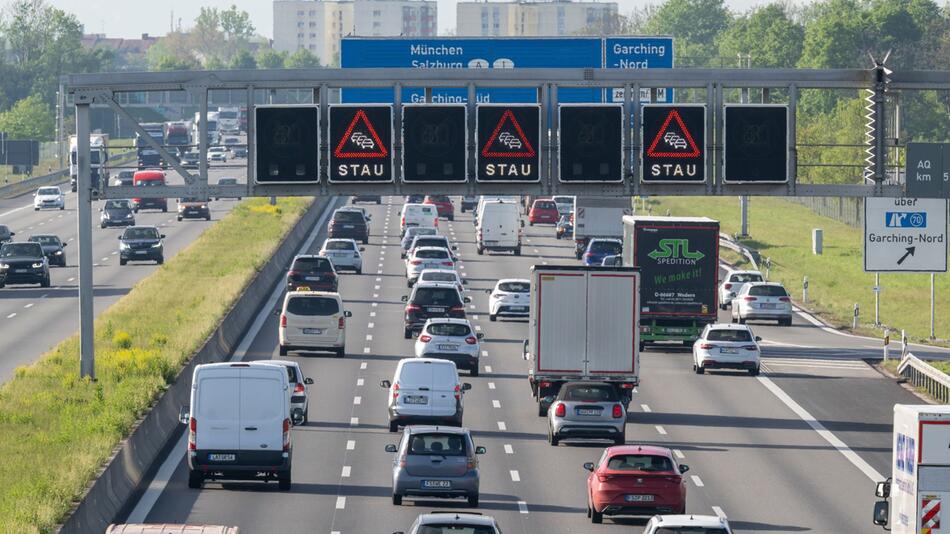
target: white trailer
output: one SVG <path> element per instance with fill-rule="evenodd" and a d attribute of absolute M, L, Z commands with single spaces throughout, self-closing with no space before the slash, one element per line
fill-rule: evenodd
<path fill-rule="evenodd" d="M 632 203 L 631 198 L 576 197 L 574 207 L 574 227 L 575 255 L 577 259 L 581 258 L 591 238 L 623 238 L 623 216 L 632 214 Z"/>
<path fill-rule="evenodd" d="M 878 482 L 876 496 L 886 499 L 875 503 L 874 522 L 895 534 L 950 534 L 950 517 L 945 526 L 941 520 L 943 503 L 950 507 L 950 405 L 908 405 L 896 404 L 894 408 L 892 474 L 888 481 Z"/>
<path fill-rule="evenodd" d="M 109 176 L 107 170 L 108 156 L 108 134 L 95 133 L 90 135 L 90 166 L 93 190 L 98 192 L 100 181 L 108 181 Z M 77 156 L 78 142 L 75 134 L 69 137 L 69 167 L 71 191 L 77 191 L 78 177 L 78 161 Z"/>
<path fill-rule="evenodd" d="M 633 388 L 639 383 L 639 327 L 640 273 L 635 269 L 626 267 L 544 266 L 532 266 L 529 338 L 525 341 L 523 357 L 532 363 L 528 377 L 532 392 L 538 402 L 538 414 L 543 416 L 563 383 L 573 380 L 597 380 L 614 384 L 625 403 L 629 405 Z"/>

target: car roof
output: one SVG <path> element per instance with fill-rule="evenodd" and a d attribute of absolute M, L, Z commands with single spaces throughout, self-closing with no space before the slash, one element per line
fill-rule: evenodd
<path fill-rule="evenodd" d="M 622 239 L 618 238 L 591 238 L 589 242 L 602 241 L 617 242 L 622 243 Z"/>
<path fill-rule="evenodd" d="M 760 271 L 756 270 L 749 270 L 733 269 L 729 269 L 728 272 L 729 275 L 736 274 L 757 274 L 761 275 L 762 273 Z"/>
<path fill-rule="evenodd" d="M 161 179 L 165 178 L 165 172 L 158 170 L 141 170 L 143 171 L 138 171 L 132 176 L 136 179 Z"/>
<path fill-rule="evenodd" d="M 417 247 L 415 250 L 415 254 L 416 253 L 423 251 L 447 251 L 447 249 L 443 247 L 431 246 L 425 246 L 421 247 Z"/>
<path fill-rule="evenodd" d="M 459 318 L 439 317 L 441 318 L 431 318 L 427 319 L 426 324 L 462 324 L 471 327 L 471 323 L 467 319 Z"/>
<path fill-rule="evenodd" d="M 347 242 L 356 243 L 355 239 L 349 238 L 327 238 L 324 243 L 329 242 Z"/>
<path fill-rule="evenodd" d="M 342 300 L 341 296 L 338 292 L 320 291 L 289 291 L 285 294 L 285 298 L 289 298 L 297 296 L 318 297 L 327 297 L 334 298 Z"/>
<path fill-rule="evenodd" d="M 457 290 L 457 286 L 452 282 L 434 281 L 423 281 L 417 282 L 414 286 L 414 288 L 449 288 Z"/>
<path fill-rule="evenodd" d="M 320 254 L 299 254 L 294 257 L 294 260 L 299 259 L 310 259 L 321 258 L 329 260 L 330 259 L 325 256 Z"/>
<path fill-rule="evenodd" d="M 453 512 L 434 512 L 420 515 L 417 519 L 419 525 L 425 525 L 434 523 L 467 524 L 493 527 L 497 525 L 496 520 L 491 516 L 486 516 L 478 514 Z"/>
<path fill-rule="evenodd" d="M 716 323 L 708 325 L 708 329 L 725 330 L 741 330 L 748 331 L 750 330 L 749 326 L 741 324 L 725 323 Z"/>
<path fill-rule="evenodd" d="M 724 527 L 728 525 L 728 521 L 723 517 L 711 515 L 669 515 L 655 516 L 656 524 L 666 527 L 673 527 L 686 526 L 712 528 Z"/>
<path fill-rule="evenodd" d="M 530 280 L 526 279 L 506 278 L 508 279 L 499 279 L 496 284 L 515 282 L 520 283 L 526 283 L 530 284 Z"/>
<path fill-rule="evenodd" d="M 130 226 L 126 228 L 127 230 L 136 229 L 151 229 L 158 230 L 158 227 L 153 225 L 133 225 L 135 226 Z"/>
<path fill-rule="evenodd" d="M 672 457 L 672 453 L 669 448 L 655 445 L 619 445 L 617 446 L 612 446 L 607 449 L 611 456 L 618 454 L 646 454 L 667 456 Z"/>
<path fill-rule="evenodd" d="M 783 284 L 779 282 L 747 282 L 743 289 L 747 288 L 763 286 L 772 286 L 785 288 Z"/>
<path fill-rule="evenodd" d="M 455 363 L 450 360 L 437 358 L 415 357 L 408 357 L 400 360 L 397 364 L 397 371 L 407 365 L 413 365 L 421 363 L 426 363 L 440 365 L 451 365 L 456 368 Z"/>
<path fill-rule="evenodd" d="M 465 435 L 471 433 L 467 427 L 428 425 L 410 425 L 405 427 L 410 434 L 429 433 L 434 432 Z"/>
<path fill-rule="evenodd" d="M 29 239 L 43 237 L 53 237 L 60 238 L 55 234 L 31 234 Z"/>
<path fill-rule="evenodd" d="M 289 367 L 293 367 L 299 369 L 299 365 L 296 361 L 282 360 L 277 359 L 275 360 L 260 360 L 260 363 L 279 365 Z"/>
<path fill-rule="evenodd" d="M 414 239 L 442 239 L 448 242 L 448 237 L 444 235 L 439 234 L 430 234 L 418 235 L 414 236 Z"/>
<path fill-rule="evenodd" d="M 459 278 L 458 272 L 452 269 L 442 269 L 428 268 L 422 270 L 420 274 L 431 273 L 450 273 Z"/>

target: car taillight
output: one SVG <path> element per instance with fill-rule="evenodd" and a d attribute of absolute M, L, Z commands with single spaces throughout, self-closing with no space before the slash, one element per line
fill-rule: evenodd
<path fill-rule="evenodd" d="M 297 271 L 292 270 L 287 273 L 288 278 L 289 277 L 294 277 L 299 275 L 300 273 Z"/>
<path fill-rule="evenodd" d="M 589 258 L 593 257 L 593 253 L 589 252 L 587 252 L 584 254 L 584 258 Z"/>
<path fill-rule="evenodd" d="M 566 405 L 562 403 L 558 403 L 555 408 L 555 416 L 560 417 L 565 417 L 566 415 Z"/>
<path fill-rule="evenodd" d="M 189 421 L 189 429 L 188 446 L 188 450 L 192 451 L 196 450 L 196 443 L 197 423 L 196 419 L 192 416 Z"/>
<path fill-rule="evenodd" d="M 450 261 L 444 261 L 440 263 L 444 266 L 453 267 L 454 265 L 454 263 Z"/>
<path fill-rule="evenodd" d="M 283 421 L 283 452 L 289 452 L 290 448 L 290 429 L 291 423 L 289 418 L 285 418 Z"/>
<path fill-rule="evenodd" d="M 344 317 L 340 317 L 338 320 L 338 329 L 340 330 L 344 330 L 345 328 L 345 319 Z"/>
<path fill-rule="evenodd" d="M 483 239 L 483 234 L 482 230 L 479 230 L 478 235 L 478 239 L 481 240 Z"/>
<path fill-rule="evenodd" d="M 630 389 L 632 390 L 635 386 L 635 384 L 631 383 L 624 383 L 620 385 L 622 389 Z"/>
<path fill-rule="evenodd" d="M 401 219 L 401 224 L 404 228 L 405 224 L 405 219 L 404 215 Z"/>
<path fill-rule="evenodd" d="M 790 298 L 788 297 L 779 297 L 779 300 L 783 302 L 790 302 Z"/>
<path fill-rule="evenodd" d="M 434 225 L 437 229 L 439 225 L 439 221 L 437 217 L 434 221 Z"/>
<path fill-rule="evenodd" d="M 464 306 L 460 305 L 456 305 L 458 306 L 454 306 L 449 309 L 449 313 L 460 313 L 464 314 Z"/>
<path fill-rule="evenodd" d="M 465 340 L 466 343 L 470 345 L 474 345 L 478 342 L 477 338 L 473 336 L 468 336 Z"/>
<path fill-rule="evenodd" d="M 413 260 L 409 262 L 411 263 L 409 264 L 414 265 L 419 265 L 423 262 L 420 260 Z"/>
<path fill-rule="evenodd" d="M 539 383 L 540 387 L 545 388 L 551 387 L 552 383 L 548 381 L 543 381 Z"/>
<path fill-rule="evenodd" d="M 456 400 L 460 400 L 461 398 L 461 390 L 460 385 L 456 384 L 454 388 L 454 395 Z"/>
<path fill-rule="evenodd" d="M 304 384 L 300 383 L 296 383 L 294 389 L 294 393 L 304 393 L 305 389 Z"/>
<path fill-rule="evenodd" d="M 605 474 L 597 474 L 597 477 L 598 481 L 602 482 L 606 482 L 611 480 L 614 478 L 613 475 Z"/>
<path fill-rule="evenodd" d="M 613 418 L 619 418 L 623 417 L 623 410 L 621 405 L 616 403 L 613 407 L 612 414 Z"/>
<path fill-rule="evenodd" d="M 743 298 L 743 300 L 748 302 L 755 301 L 758 299 L 755 297 L 748 296 Z"/>
<path fill-rule="evenodd" d="M 286 328 L 287 326 L 287 317 L 285 314 L 281 314 L 280 319 L 280 327 Z"/>
<path fill-rule="evenodd" d="M 716 345 L 708 343 L 702 343 L 700 346 L 700 348 L 706 350 L 711 349 L 716 347 Z"/>
<path fill-rule="evenodd" d="M 476 456 L 470 456 L 468 457 L 467 468 L 470 469 L 474 469 L 478 467 L 478 461 Z"/>
<path fill-rule="evenodd" d="M 406 306 L 406 312 L 420 311 L 421 310 L 421 306 L 413 304 L 410 304 Z"/>
<path fill-rule="evenodd" d="M 428 335 L 422 335 L 417 339 L 421 342 L 426 343 L 430 341 L 431 341 L 432 337 Z"/>
<path fill-rule="evenodd" d="M 399 458 L 399 466 L 403 468 L 405 468 L 407 464 L 407 460 L 406 455 L 401 455 Z"/>
<path fill-rule="evenodd" d="M 732 288 L 732 284 L 730 283 L 726 283 L 724 286 L 725 289 L 730 289 Z"/>
<path fill-rule="evenodd" d="M 651 331 L 651 327 L 649 326 L 641 326 L 640 328 L 640 332 L 643 333 L 648 333 Z"/>
<path fill-rule="evenodd" d="M 399 394 L 399 390 L 400 388 L 398 383 L 396 383 L 392 385 L 392 397 L 394 401 L 398 398 Z"/>

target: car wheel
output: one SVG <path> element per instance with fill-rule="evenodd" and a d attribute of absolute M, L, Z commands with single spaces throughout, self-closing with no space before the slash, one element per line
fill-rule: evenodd
<path fill-rule="evenodd" d="M 484 249 L 480 246 L 478 246 L 476 250 L 477 254 L 479 255 L 483 255 L 484 251 Z"/>
<path fill-rule="evenodd" d="M 119 262 L 120 266 L 123 266 L 127 264 L 127 260 L 126 259 L 122 259 L 120 258 Z"/>
<path fill-rule="evenodd" d="M 369 240 L 368 236 L 362 239 L 362 243 L 365 245 L 366 244 L 368 244 Z"/>
<path fill-rule="evenodd" d="M 785 326 L 787 327 L 792 325 L 792 319 L 790 318 L 786 319 L 784 319 L 779 323 L 783 326 Z"/>
<path fill-rule="evenodd" d="M 202 486 L 204 478 L 203 473 L 199 471 L 190 470 L 188 480 L 188 487 L 191 489 L 200 489 Z"/>
<path fill-rule="evenodd" d="M 472 495 L 468 496 L 468 503 L 469 507 L 474 508 L 478 507 L 479 501 L 479 495 L 475 494 L 476 495 Z"/>
<path fill-rule="evenodd" d="M 624 445 L 626 441 L 625 434 L 625 432 L 624 432 L 614 438 L 615 445 Z"/>
<path fill-rule="evenodd" d="M 645 350 L 645 343 L 642 343 L 642 341 L 639 345 L 639 351 L 642 352 Z"/>
<path fill-rule="evenodd" d="M 206 217 L 206 221 L 211 221 L 211 216 L 209 215 L 207 216 Z"/>
<path fill-rule="evenodd" d="M 389 431 L 394 433 L 399 431 L 398 430 L 398 422 L 396 421 L 390 421 L 389 424 Z"/>
<path fill-rule="evenodd" d="M 281 356 L 285 356 L 288 354 L 288 350 L 286 346 L 280 345 L 278 351 L 279 349 L 279 355 Z"/>
<path fill-rule="evenodd" d="M 738 319 L 739 324 L 746 324 L 747 321 L 748 320 L 740 316 Z"/>
<path fill-rule="evenodd" d="M 334 350 L 336 358 L 343 358 L 345 355 L 345 347 L 341 347 Z"/>
<path fill-rule="evenodd" d="M 398 506 L 402 504 L 402 496 L 398 494 L 394 493 L 393 495 L 392 493 L 392 504 Z"/>
<path fill-rule="evenodd" d="M 156 264 L 158 265 L 162 265 L 164 262 L 164 258 L 162 257 L 160 257 L 156 259 Z"/>
<path fill-rule="evenodd" d="M 496 322 L 497 320 L 497 315 L 495 314 L 490 314 L 489 317 L 491 322 Z"/>
<path fill-rule="evenodd" d="M 278 473 L 278 484 L 279 490 L 284 491 L 289 491 L 291 488 L 291 474 L 289 470 L 285 473 Z"/>
<path fill-rule="evenodd" d="M 101 229 L 105 229 L 106 227 L 107 226 L 103 223 L 101 223 L 100 226 Z"/>
<path fill-rule="evenodd" d="M 538 411 L 537 415 L 541 417 L 543 417 L 547 415 L 547 409 L 545 409 L 543 404 L 539 397 L 538 402 Z"/>
<path fill-rule="evenodd" d="M 304 412 L 303 424 L 307 424 L 309 421 L 309 406 Z"/>
<path fill-rule="evenodd" d="M 40 287 L 46 288 L 50 287 L 51 283 L 50 278 L 48 275 L 40 282 Z"/>
<path fill-rule="evenodd" d="M 521 248 L 519 245 L 518 247 L 514 249 L 514 255 L 517 256 L 521 256 Z"/>
<path fill-rule="evenodd" d="M 479 376 L 479 370 L 477 362 L 469 371 L 470 371 L 470 376 L 475 377 Z"/>
<path fill-rule="evenodd" d="M 551 446 L 555 446 L 555 447 L 559 445 L 559 438 L 555 435 L 550 427 L 549 426 L 548 433 L 548 441 Z"/>
<path fill-rule="evenodd" d="M 720 310 L 724 310 L 728 308 L 727 307 L 725 304 L 721 303 L 720 304 L 719 306 Z"/>
<path fill-rule="evenodd" d="M 165 206 L 162 208 L 162 212 L 164 213 L 167 213 L 168 209 L 167 206 Z"/>
<path fill-rule="evenodd" d="M 591 510 L 591 522 L 595 524 L 601 524 L 603 521 L 603 514 L 592 507 Z"/>
<path fill-rule="evenodd" d="M 412 330 L 408 328 L 407 327 L 404 331 L 404 338 L 407 339 L 411 339 L 412 337 Z"/>
<path fill-rule="evenodd" d="M 757 366 L 749 370 L 750 377 L 751 376 L 758 376 L 760 372 L 760 368 Z"/>
<path fill-rule="evenodd" d="M 694 364 L 694 370 L 696 374 L 700 375 L 704 374 L 705 370 L 706 369 L 702 366 Z"/>
<path fill-rule="evenodd" d="M 39 207 L 34 207 L 34 211 L 38 211 L 36 212 L 40 211 L 40 208 Z"/>
<path fill-rule="evenodd" d="M 374 203 L 376 203 L 376 205 L 381 205 L 381 200 L 378 200 Z"/>
<path fill-rule="evenodd" d="M 183 219 L 183 217 L 179 216 L 177 218 L 178 223 L 179 221 L 180 223 Z"/>

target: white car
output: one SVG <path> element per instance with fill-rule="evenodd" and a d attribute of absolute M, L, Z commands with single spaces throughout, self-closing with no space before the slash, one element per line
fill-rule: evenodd
<path fill-rule="evenodd" d="M 695 533 L 712 534 L 733 534 L 726 517 L 706 515 L 691 515 L 661 515 L 653 516 L 648 522 L 642 534 L 691 534 Z"/>
<path fill-rule="evenodd" d="M 776 320 L 781 326 L 792 326 L 792 308 L 791 299 L 787 291 L 780 283 L 759 282 L 751 282 L 744 285 L 738 294 L 733 293 L 732 308 L 732 321 L 744 324 L 749 320 Z"/>
<path fill-rule="evenodd" d="M 463 285 L 467 283 L 459 274 L 457 271 L 450 269 L 426 269 L 421 272 L 417 282 L 446 282 L 455 284 L 461 294 L 464 290 Z"/>
<path fill-rule="evenodd" d="M 486 290 L 490 294 L 489 301 L 489 321 L 496 321 L 498 316 L 515 317 L 528 317 L 530 310 L 530 281 L 526 279 L 502 279 L 497 282 L 493 290 Z"/>
<path fill-rule="evenodd" d="M 423 247 L 433 247 L 444 248 L 449 251 L 450 255 L 454 261 L 458 260 L 454 252 L 457 251 L 457 246 L 451 244 L 446 236 L 440 235 L 417 235 L 413 240 L 407 250 L 406 255 L 407 257 L 412 255 L 415 249 Z"/>
<path fill-rule="evenodd" d="M 279 356 L 286 356 L 289 351 L 314 351 L 321 350 L 334 352 L 337 357 L 343 357 L 345 353 L 345 328 L 346 318 L 351 316 L 351 312 L 343 310 L 342 296 L 335 292 L 301 291 L 288 291 L 285 296 L 280 316 L 279 331 Z"/>
<path fill-rule="evenodd" d="M 421 358 L 435 358 L 453 361 L 458 369 L 467 369 L 471 376 L 478 376 L 479 368 L 480 345 L 478 341 L 484 337 L 482 333 L 475 333 L 468 319 L 448 318 L 433 318 L 426 321 L 415 343 L 415 356 Z"/>
<path fill-rule="evenodd" d="M 407 257 L 407 251 L 411 246 L 416 236 L 425 235 L 438 235 L 438 229 L 433 227 L 411 227 L 406 230 L 401 242 L 401 258 L 404 259 Z"/>
<path fill-rule="evenodd" d="M 406 266 L 407 286 L 412 287 L 418 279 L 422 271 L 428 269 L 455 269 L 455 263 L 451 256 L 449 251 L 444 248 L 438 247 L 419 247 L 406 259 Z"/>
<path fill-rule="evenodd" d="M 760 370 L 761 350 L 757 342 L 762 340 L 753 334 L 750 328 L 744 325 L 728 324 L 712 324 L 706 326 L 699 338 L 693 345 L 693 370 L 698 374 L 703 374 L 706 369 L 740 369 L 747 370 L 752 377 L 758 375 Z"/>
<path fill-rule="evenodd" d="M 761 282 L 765 280 L 760 271 L 751 270 L 730 270 L 725 275 L 719 289 L 719 308 L 725 310 L 731 304 L 732 300 L 731 294 L 738 294 L 744 285 L 750 282 Z"/>
<path fill-rule="evenodd" d="M 361 254 L 365 249 L 359 246 L 355 240 L 343 238 L 329 238 L 324 241 L 323 245 L 318 254 L 327 257 L 331 262 L 335 270 L 352 269 L 357 274 L 361 274 L 362 270 L 362 258 Z"/>
<path fill-rule="evenodd" d="M 61 210 L 65 210 L 65 202 L 64 195 L 60 189 L 56 186 L 39 187 L 34 196 L 34 210 L 38 211 L 45 208 L 57 208 Z"/>
<path fill-rule="evenodd" d="M 574 209 L 574 196 L 562 196 L 553 196 L 552 199 L 556 204 L 559 215 L 566 215 L 571 213 Z"/>
<path fill-rule="evenodd" d="M 207 160 L 209 163 L 214 161 L 223 162 L 227 162 L 227 149 L 222 146 L 215 146 L 207 148 Z"/>
<path fill-rule="evenodd" d="M 302 424 L 308 422 L 309 400 L 309 385 L 313 385 L 313 379 L 304 376 L 298 363 L 293 361 L 285 360 L 261 360 L 261 363 L 266 363 L 283 366 L 287 372 L 290 397 L 291 411 L 298 408 L 303 412 L 303 419 Z"/>

